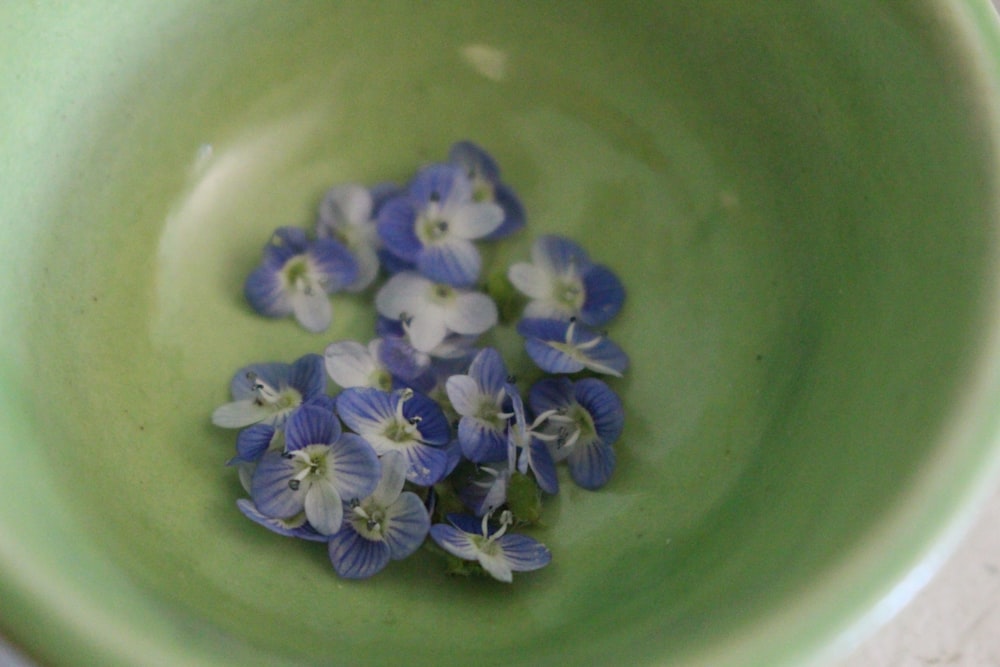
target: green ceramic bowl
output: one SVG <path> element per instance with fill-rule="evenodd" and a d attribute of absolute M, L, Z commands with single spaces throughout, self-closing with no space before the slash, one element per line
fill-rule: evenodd
<path fill-rule="evenodd" d="M 660 2 L 95 2 L 5 3 L 0 11 L 0 255 L 0 632 L 42 663 L 82 665 L 518 664 L 795 665 L 846 645 L 906 599 L 952 542 L 997 467 L 1000 254 L 998 34 L 986 0 L 664 0 Z M 322 337 L 254 316 L 242 300 L 241 283 L 274 226 L 310 224 L 324 188 L 337 182 L 399 180 L 464 137 L 492 150 L 530 212 L 527 232 L 504 252 L 519 258 L 541 232 L 572 235 L 623 276 L 630 299 L 613 331 L 634 362 L 620 388 L 628 415 L 616 476 L 596 494 L 565 484 L 540 535 L 556 555 L 552 567 L 503 584 L 447 578 L 432 554 L 420 554 L 361 584 L 337 579 L 321 545 L 291 542 L 247 522 L 234 508 L 240 485 L 229 468 L 234 435 L 209 424 L 234 369 L 250 361 L 291 360 L 338 338 L 370 336 L 371 313 L 349 298 L 336 298 L 336 325 Z"/>

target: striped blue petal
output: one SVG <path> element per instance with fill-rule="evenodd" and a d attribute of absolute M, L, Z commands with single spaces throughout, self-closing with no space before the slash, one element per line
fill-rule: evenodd
<path fill-rule="evenodd" d="M 481 257 L 473 242 L 458 238 L 450 238 L 446 241 L 423 247 L 417 258 L 417 268 L 419 272 L 433 281 L 459 287 L 471 287 L 479 277 L 482 264 Z"/>
<path fill-rule="evenodd" d="M 382 570 L 390 562 L 390 548 L 385 542 L 366 539 L 357 533 L 349 522 L 345 522 L 344 527 L 329 539 L 328 546 L 329 556 L 335 571 L 342 577 L 350 579 L 362 579 L 370 577 Z"/>
<path fill-rule="evenodd" d="M 289 518 L 303 511 L 306 493 L 309 487 L 307 483 L 295 484 L 291 483 L 298 470 L 294 462 L 286 458 L 279 451 L 270 451 L 263 456 L 258 463 L 251 480 L 251 497 L 258 510 L 266 516 L 274 518 Z"/>
<path fill-rule="evenodd" d="M 551 560 L 551 553 L 548 548 L 534 539 L 524 535 L 508 533 L 500 537 L 497 542 L 502 551 L 504 560 L 511 570 L 523 572 L 537 570 L 548 564 Z"/>
<path fill-rule="evenodd" d="M 250 499 L 239 499 L 236 506 L 247 518 L 279 535 L 326 543 L 328 537 L 317 532 L 307 523 L 305 515 L 301 513 L 293 517 L 285 519 L 278 519 L 267 516 L 259 511 Z"/>
<path fill-rule="evenodd" d="M 586 489 L 595 490 L 605 485 L 610 478 L 614 470 L 616 462 L 616 455 L 611 446 L 599 439 L 594 439 L 589 442 L 576 444 L 566 459 L 570 474 L 576 484 Z"/>
<path fill-rule="evenodd" d="M 374 491 L 381 477 L 381 465 L 377 455 L 371 445 L 360 436 L 350 433 L 344 433 L 333 444 L 327 457 L 327 477 L 341 497 L 346 502 L 356 499 L 364 499 Z"/>
<path fill-rule="evenodd" d="M 389 200 L 379 211 L 377 223 L 377 233 L 387 251 L 405 263 L 416 263 L 418 255 L 423 246 L 415 231 L 415 225 L 418 215 L 416 202 L 410 196 L 401 196 Z"/>
<path fill-rule="evenodd" d="M 607 323 L 613 319 L 621 309 L 625 300 L 625 288 L 615 273 L 605 266 L 601 265 L 592 265 L 582 275 L 585 298 L 579 314 L 580 320 L 588 325 L 598 327 Z"/>
<path fill-rule="evenodd" d="M 597 436 L 609 445 L 615 442 L 622 432 L 624 421 L 624 410 L 621 400 L 617 395 L 607 384 L 596 378 L 587 378 L 577 382 L 574 387 L 574 399 L 589 412 L 593 420 Z"/>
<path fill-rule="evenodd" d="M 340 424 L 333 413 L 313 404 L 303 405 L 288 418 L 285 425 L 286 451 L 293 451 L 314 444 L 328 445 L 334 442 L 340 436 L 341 430 Z"/>
<path fill-rule="evenodd" d="M 383 539 L 389 547 L 391 559 L 400 560 L 410 555 L 418 549 L 428 534 L 430 522 L 427 510 L 419 497 L 411 492 L 404 492 L 397 498 L 395 502 L 385 509 L 385 515 L 383 531 Z"/>

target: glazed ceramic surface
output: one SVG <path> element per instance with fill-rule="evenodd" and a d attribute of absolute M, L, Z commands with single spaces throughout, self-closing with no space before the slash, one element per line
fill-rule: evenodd
<path fill-rule="evenodd" d="M 615 2 L 490 3 L 7 3 L 0 12 L 0 169 L 0 340 L 0 631 L 42 662 L 54 664 L 384 665 L 525 664 L 772 665 L 798 662 L 854 631 L 973 502 L 996 466 L 998 248 L 996 34 L 986 2 L 821 0 Z M 234 507 L 242 489 L 230 468 L 233 434 L 209 423 L 235 369 L 252 361 L 288 361 L 337 339 L 371 336 L 371 308 L 351 297 L 334 297 L 335 324 L 322 336 L 254 316 L 242 299 L 242 282 L 275 226 L 311 224 L 319 197 L 335 182 L 401 180 L 459 139 L 477 140 L 496 156 L 528 209 L 528 227 L 496 260 L 521 260 L 541 232 L 571 235 L 622 276 L 630 297 L 614 331 L 633 362 L 620 389 L 627 413 L 615 478 L 599 493 L 567 485 L 549 506 L 550 525 L 536 532 L 556 554 L 551 567 L 501 583 L 447 578 L 433 554 L 419 554 L 364 583 L 338 580 L 321 545 L 290 542 L 247 521 Z"/>

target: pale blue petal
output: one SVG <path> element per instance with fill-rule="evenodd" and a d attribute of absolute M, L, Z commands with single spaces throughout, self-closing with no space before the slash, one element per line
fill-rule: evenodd
<path fill-rule="evenodd" d="M 528 452 L 529 465 L 539 486 L 544 492 L 553 495 L 557 494 L 559 489 L 556 467 L 548 448 L 545 443 L 533 437 Z"/>
<path fill-rule="evenodd" d="M 429 446 L 419 443 L 415 443 L 398 449 L 406 458 L 408 466 L 407 479 L 411 482 L 420 486 L 430 486 L 440 481 L 444 476 L 448 466 L 449 458 L 446 448 Z"/>
<path fill-rule="evenodd" d="M 280 270 L 275 270 L 265 266 L 260 266 L 250 273 L 244 284 L 244 295 L 248 303 L 257 313 L 270 317 L 283 317 L 289 315 L 292 311 L 292 304 L 289 292 L 286 288 Z"/>
<path fill-rule="evenodd" d="M 390 506 L 399 498 L 406 480 L 407 464 L 405 457 L 401 453 L 394 451 L 387 451 L 380 457 L 381 465 L 381 478 L 376 488 L 371 495 L 372 500 L 381 507 L 386 508 Z"/>
<path fill-rule="evenodd" d="M 342 526 L 344 514 L 342 499 L 334 485 L 330 481 L 321 479 L 314 482 L 306 493 L 304 501 L 304 509 L 306 517 L 311 525 L 321 534 L 331 535 L 337 532 Z"/>
<path fill-rule="evenodd" d="M 402 315 L 414 316 L 427 308 L 428 296 L 433 284 L 425 277 L 413 272 L 402 272 L 391 277 L 376 294 L 375 303 L 377 312 L 387 318 L 394 320 L 400 320 Z"/>
<path fill-rule="evenodd" d="M 291 294 L 290 299 L 294 316 L 298 323 L 305 329 L 313 333 L 319 333 L 328 328 L 332 320 L 332 309 L 327 293 L 322 291 L 308 292 L 296 291 Z"/>
<path fill-rule="evenodd" d="M 351 250 L 341 243 L 333 239 L 318 239 L 310 247 L 307 253 L 310 263 L 310 267 L 319 283 L 329 294 L 340 290 L 354 282 L 358 273 L 357 261 Z"/>
<path fill-rule="evenodd" d="M 395 502 L 386 509 L 383 533 L 383 539 L 390 549 L 391 559 L 400 560 L 412 554 L 421 546 L 429 531 L 430 522 L 427 510 L 418 496 L 411 492 L 405 492 L 399 496 Z"/>
<path fill-rule="evenodd" d="M 236 447 L 238 458 L 243 461 L 252 462 L 258 460 L 269 448 L 276 433 L 275 427 L 267 424 L 255 424 L 240 431 L 237 436 Z"/>
<path fill-rule="evenodd" d="M 584 363 L 563 351 L 552 346 L 546 342 L 535 338 L 526 338 L 524 342 L 526 351 L 528 355 L 540 369 L 549 373 L 568 374 L 579 372 L 586 367 Z"/>
<path fill-rule="evenodd" d="M 608 268 L 602 265 L 593 265 L 588 268 L 582 276 L 585 299 L 579 314 L 580 320 L 591 326 L 599 327 L 611 321 L 617 314 L 623 306 L 625 298 L 625 289 L 618 277 Z"/>
<path fill-rule="evenodd" d="M 344 433 L 331 447 L 327 460 L 327 472 L 328 478 L 340 496 L 345 502 L 367 498 L 375 489 L 381 477 L 381 465 L 377 455 L 369 443 L 360 436 L 350 433 Z"/>
<path fill-rule="evenodd" d="M 362 435 L 383 429 L 387 421 L 394 418 L 395 403 L 391 394 L 374 388 L 366 387 L 347 388 L 337 396 L 337 410 L 340 417 L 349 428 Z"/>
<path fill-rule="evenodd" d="M 446 380 L 445 389 L 452 407 L 460 416 L 472 416 L 478 410 L 482 395 L 478 383 L 468 375 L 453 375 Z"/>
<path fill-rule="evenodd" d="M 285 424 L 286 450 L 291 451 L 297 450 L 310 445 L 328 445 L 334 442 L 339 437 L 342 430 L 338 421 L 333 413 L 316 405 L 309 404 L 303 405 L 290 416 Z"/>
<path fill-rule="evenodd" d="M 482 261 L 479 252 L 470 240 L 452 237 L 444 241 L 424 247 L 417 258 L 417 267 L 419 271 L 433 281 L 459 287 L 468 287 L 474 284 L 479 277 Z"/>
<path fill-rule="evenodd" d="M 445 324 L 449 330 L 459 334 L 468 335 L 477 335 L 483 333 L 498 323 L 498 312 L 495 302 L 486 294 L 479 292 L 467 292 L 456 294 L 454 305 L 445 312 Z"/>
<path fill-rule="evenodd" d="M 502 550 L 504 558 L 511 570 L 521 572 L 537 570 L 548 564 L 551 560 L 551 553 L 547 547 L 530 537 L 524 535 L 508 533 L 500 537 L 497 541 Z"/>
<path fill-rule="evenodd" d="M 342 388 L 368 386 L 371 377 L 377 371 L 378 366 L 370 351 L 369 347 L 355 341 L 344 340 L 332 343 L 325 348 L 324 355 L 326 371 L 336 384 Z"/>
<path fill-rule="evenodd" d="M 445 524 L 436 524 L 431 527 L 429 532 L 432 539 L 435 543 L 447 552 L 459 558 L 466 560 L 477 560 L 479 551 L 472 540 L 473 536 L 451 525 Z"/>
<path fill-rule="evenodd" d="M 213 424 L 225 428 L 243 428 L 270 419 L 274 414 L 274 409 L 261 405 L 250 399 L 243 399 L 224 404 L 214 410 L 211 419 Z"/>
<path fill-rule="evenodd" d="M 328 190 L 319 206 L 317 230 L 317 235 L 324 238 L 336 237 L 338 228 L 350 225 L 357 225 L 368 222 L 372 218 L 373 204 L 373 197 L 367 188 L 358 184 L 349 183 L 335 186 Z"/>
<path fill-rule="evenodd" d="M 278 519 L 266 516 L 258 510 L 250 499 L 238 499 L 237 504 L 240 511 L 249 519 L 275 533 L 285 536 L 320 542 L 326 542 L 328 538 L 316 532 L 306 521 L 305 516 L 301 513 L 288 519 Z"/>
<path fill-rule="evenodd" d="M 494 188 L 494 199 L 504 212 L 504 219 L 501 225 L 482 239 L 489 241 L 504 238 L 517 232 L 525 226 L 526 220 L 524 208 L 518 196 L 510 187 L 503 183 L 497 183 Z"/>
<path fill-rule="evenodd" d="M 577 274 L 590 267 L 591 263 L 587 252 L 575 242 L 567 238 L 553 235 L 547 235 L 538 238 L 533 245 L 532 252 L 533 263 L 539 266 L 549 274 L 562 275 L 572 271 Z"/>
<path fill-rule="evenodd" d="M 420 169 L 409 185 L 409 193 L 418 202 L 421 207 L 433 201 L 439 201 L 443 209 L 449 201 L 463 202 L 471 199 L 471 185 L 463 170 L 455 165 L 449 164 L 432 164 Z"/>
<path fill-rule="evenodd" d="M 506 423 L 499 429 L 474 417 L 462 417 L 459 422 L 458 437 L 463 453 L 469 460 L 477 463 L 499 461 L 506 458 L 507 450 Z"/>
<path fill-rule="evenodd" d="M 236 371 L 231 379 L 230 386 L 231 395 L 234 400 L 251 399 L 256 397 L 254 386 L 257 379 L 276 389 L 289 383 L 291 369 L 289 364 L 278 362 L 265 363 L 251 364 Z"/>
<path fill-rule="evenodd" d="M 477 176 L 491 183 L 497 183 L 500 178 L 500 170 L 495 160 L 485 149 L 470 141 L 462 140 L 454 143 L 449 150 L 448 161 L 462 168 L 470 178 Z"/>
<path fill-rule="evenodd" d="M 545 378 L 535 383 L 529 391 L 528 400 L 530 406 L 536 415 L 552 409 L 565 409 L 575 403 L 573 382 L 564 376 L 554 378 Z"/>
<path fill-rule="evenodd" d="M 270 451 L 263 456 L 257 465 L 251 480 L 251 497 L 258 510 L 267 516 L 274 518 L 289 518 L 303 511 L 306 493 L 309 487 L 308 482 L 302 482 L 295 490 L 289 485 L 298 470 L 292 459 L 286 459 L 279 451 Z"/>
<path fill-rule="evenodd" d="M 506 386 L 509 375 L 500 353 L 494 348 L 488 347 L 481 350 L 472 361 L 469 368 L 468 374 L 475 379 L 484 394 L 495 398 Z"/>
<path fill-rule="evenodd" d="M 473 240 L 487 236 L 498 228 L 503 221 L 505 211 L 498 205 L 491 202 L 465 204 L 453 210 L 449 219 L 449 232 L 460 239 Z"/>
<path fill-rule="evenodd" d="M 303 400 L 307 401 L 317 396 L 325 393 L 326 385 L 326 376 L 324 372 L 324 364 L 323 357 L 317 354 L 310 353 L 304 355 L 291 364 L 287 371 L 287 384 L 300 392 Z"/>
<path fill-rule="evenodd" d="M 390 550 L 386 542 L 370 540 L 363 537 L 354 530 L 350 522 L 346 522 L 342 529 L 330 538 L 328 545 L 329 555 L 332 565 L 339 576 L 350 579 L 362 579 L 370 577 L 382 570 L 390 562 Z"/>
<path fill-rule="evenodd" d="M 610 478 L 615 468 L 616 456 L 611 446 L 597 438 L 587 443 L 577 443 L 572 449 L 566 460 L 571 477 L 579 486 L 591 490 L 595 490 L 605 485 Z"/>
<path fill-rule="evenodd" d="M 416 262 L 419 253 L 423 246 L 415 231 L 415 224 L 418 214 L 416 202 L 410 197 L 404 195 L 390 200 L 380 209 L 377 224 L 378 235 L 388 252 L 408 263 Z"/>
<path fill-rule="evenodd" d="M 624 421 L 624 410 L 621 400 L 617 395 L 607 384 L 596 378 L 587 378 L 577 382 L 574 388 L 575 400 L 589 412 L 593 420 L 598 437 L 609 445 L 615 442 L 622 432 Z"/>

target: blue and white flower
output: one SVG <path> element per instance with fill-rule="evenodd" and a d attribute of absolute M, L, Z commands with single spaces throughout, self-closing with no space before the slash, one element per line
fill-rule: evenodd
<path fill-rule="evenodd" d="M 371 192 L 360 184 L 343 184 L 331 188 L 324 197 L 319 207 L 316 231 L 318 239 L 331 238 L 345 246 L 353 255 L 357 265 L 357 274 L 353 281 L 344 285 L 343 289 L 350 292 L 358 292 L 369 286 L 376 278 L 380 264 L 377 252 L 381 244 L 377 232 L 374 211 L 375 202 Z"/>
<path fill-rule="evenodd" d="M 413 272 L 403 272 L 392 276 L 376 295 L 376 309 L 383 317 L 401 321 L 411 343 L 416 350 L 427 353 L 434 351 L 451 333 L 470 336 L 479 335 L 494 326 L 498 320 L 497 306 L 490 297 L 483 293 L 434 282 L 426 277 Z"/>
<path fill-rule="evenodd" d="M 474 201 L 472 184 L 460 167 L 448 164 L 436 164 L 424 168 L 414 178 L 405 195 L 388 201 L 379 212 L 378 233 L 387 249 L 397 257 L 416 266 L 417 270 L 434 281 L 460 287 L 469 287 L 479 278 L 482 260 L 473 241 L 489 234 L 499 227 L 504 217 L 504 211 L 495 203 Z"/>
<path fill-rule="evenodd" d="M 448 161 L 464 170 L 472 185 L 472 200 L 479 202 L 494 202 L 500 206 L 504 213 L 503 223 L 483 239 L 490 240 L 503 238 L 520 230 L 525 224 L 525 213 L 522 203 L 512 188 L 501 180 L 500 168 L 492 156 L 481 147 L 469 141 L 460 141 L 453 144 L 449 152 Z"/>
<path fill-rule="evenodd" d="M 509 410 L 510 401 L 507 396 L 507 369 L 498 351 L 493 348 L 484 348 L 473 359 L 466 374 L 453 375 L 447 379 L 445 386 L 448 398 L 457 414 L 461 416 L 458 428 L 458 437 L 464 456 L 474 462 L 499 461 L 507 456 L 507 431 L 508 419 L 514 415 Z"/>
<path fill-rule="evenodd" d="M 449 457 L 445 447 L 451 440 L 450 426 L 440 406 L 433 400 L 408 388 L 389 392 L 363 387 L 344 389 L 337 398 L 337 408 L 343 422 L 368 442 L 380 456 L 392 450 L 402 453 L 407 463 L 407 478 L 416 485 L 427 486 L 439 482 L 446 473 Z"/>
<path fill-rule="evenodd" d="M 328 545 L 330 558 L 336 572 L 342 577 L 356 579 L 370 577 L 383 569 L 390 561 L 406 558 L 420 547 L 428 533 L 430 525 L 428 513 L 421 499 L 415 493 L 403 491 L 407 469 L 406 459 L 398 452 L 390 451 L 381 456 L 382 478 L 373 493 L 363 500 L 351 502 L 347 510 L 342 528 L 330 538 Z"/>
<path fill-rule="evenodd" d="M 383 339 L 375 338 L 366 346 L 354 341 L 340 341 L 329 344 L 324 350 L 324 364 L 327 372 L 336 385 L 342 388 L 359 387 L 371 387 L 388 391 L 393 387 L 392 374 L 381 360 L 381 351 L 383 347 Z"/>
<path fill-rule="evenodd" d="M 335 534 L 342 526 L 344 503 L 370 496 L 382 475 L 377 454 L 367 442 L 355 434 L 343 433 L 339 421 L 331 411 L 315 406 L 304 406 L 285 423 L 285 452 L 271 450 L 264 454 L 258 463 L 251 481 L 251 498 L 258 511 L 265 516 L 275 519 L 290 519 L 302 512 L 315 531 L 325 535 Z"/>
<path fill-rule="evenodd" d="M 622 283 L 608 267 L 593 263 L 584 249 L 571 240 L 558 236 L 542 236 L 534 243 L 531 251 L 532 263 L 514 263 L 508 270 L 508 278 L 516 288 L 531 299 L 524 309 L 525 318 L 568 319 L 573 317 L 590 326 L 602 326 L 611 320 L 619 311 L 624 303 L 625 293 Z"/>
<path fill-rule="evenodd" d="M 324 331 L 332 321 L 332 310 L 328 295 L 340 290 L 354 282 L 358 272 L 357 263 L 350 250 L 337 241 L 329 238 L 310 241 L 303 230 L 291 227 L 277 229 L 264 250 L 262 262 L 248 277 L 243 290 L 249 303 L 259 314 L 276 318 L 293 315 L 304 328 L 312 332 Z"/>
<path fill-rule="evenodd" d="M 316 354 L 307 354 L 290 364 L 274 362 L 246 366 L 235 373 L 230 384 L 230 390 L 233 401 L 219 407 L 213 412 L 212 421 L 215 425 L 228 428 L 241 428 L 259 423 L 280 427 L 286 419 L 304 404 L 318 401 L 325 402 L 326 377 L 323 366 L 323 358 Z"/>
<path fill-rule="evenodd" d="M 552 436 L 547 443 L 553 459 L 557 462 L 565 460 L 572 478 L 581 487 L 592 490 L 605 486 L 615 469 L 616 455 L 612 446 L 621 434 L 624 421 L 622 402 L 607 384 L 595 378 L 588 378 L 573 382 L 564 377 L 540 379 L 529 391 L 529 404 L 536 414 L 549 413 L 541 429 L 542 434 Z"/>
<path fill-rule="evenodd" d="M 578 323 L 575 318 L 569 320 L 526 318 L 517 323 L 517 331 L 524 337 L 526 352 L 542 370 L 551 373 L 571 374 L 586 369 L 599 373 L 621 377 L 628 364 L 628 358 L 622 348 L 602 334 L 597 333 Z"/>
<path fill-rule="evenodd" d="M 512 582 L 512 573 L 537 570 L 551 562 L 551 552 L 542 544 L 528 536 L 508 533 L 508 529 L 513 520 L 510 512 L 505 511 L 501 514 L 499 526 L 489 524 L 490 514 L 485 515 L 480 519 L 465 515 L 448 515 L 449 524 L 436 524 L 431 527 L 430 534 L 435 543 L 447 552 L 463 560 L 477 561 L 489 575 L 500 581 L 508 583 Z"/>

